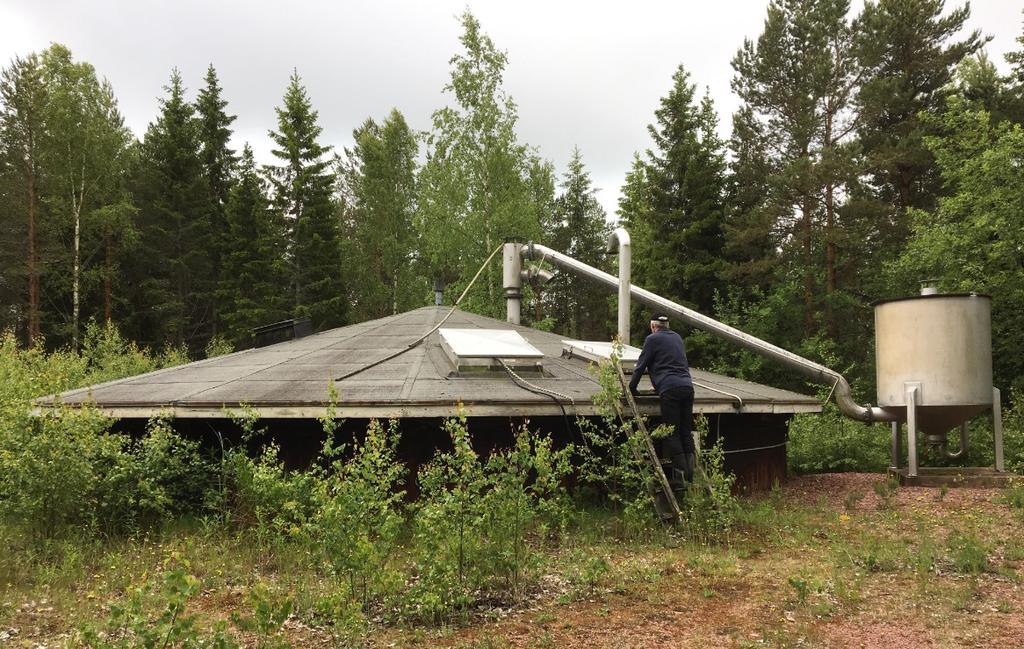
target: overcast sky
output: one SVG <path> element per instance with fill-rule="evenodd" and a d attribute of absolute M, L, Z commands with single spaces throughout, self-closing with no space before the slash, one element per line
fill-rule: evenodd
<path fill-rule="evenodd" d="M 268 129 L 276 126 L 274 109 L 279 103 L 293 68 L 301 74 L 324 129 L 323 142 L 339 148 L 350 145 L 352 129 L 368 117 L 381 118 L 394 106 L 403 112 L 413 129 L 428 130 L 431 112 L 451 101 L 442 91 L 449 74 L 448 60 L 459 48 L 459 16 L 468 6 L 498 47 L 509 54 L 504 87 L 519 105 L 519 136 L 563 172 L 573 146 L 579 146 L 606 209 L 613 215 L 621 186 L 634 154 L 650 146 L 646 129 L 660 98 L 669 90 L 674 69 L 682 62 L 700 88 L 709 87 L 722 121 L 721 135 L 728 136 L 730 116 L 738 102 L 730 92 L 731 59 L 746 37 L 756 38 L 763 25 L 768 0 L 583 1 L 531 0 L 230 0 L 0 0 L 0 58 L 5 64 L 13 56 L 43 49 L 53 41 L 67 45 L 77 59 L 88 61 L 112 83 L 128 125 L 140 138 L 155 115 L 172 67 L 178 67 L 193 98 L 209 63 L 216 67 L 235 122 L 235 145 L 250 141 L 260 161 L 269 162 Z M 1016 49 L 1024 4 L 1021 0 L 973 0 L 970 26 L 994 37 L 987 50 L 1004 71 L 1003 53 Z"/>

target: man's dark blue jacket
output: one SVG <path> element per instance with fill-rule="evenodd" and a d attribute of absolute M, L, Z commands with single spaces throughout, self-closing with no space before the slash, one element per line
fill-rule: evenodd
<path fill-rule="evenodd" d="M 630 390 L 635 391 L 645 370 L 649 371 L 651 381 L 658 393 L 662 394 L 669 389 L 679 387 L 692 387 L 692 382 L 687 361 L 684 342 L 678 334 L 668 329 L 659 329 L 647 336 L 630 381 Z"/>

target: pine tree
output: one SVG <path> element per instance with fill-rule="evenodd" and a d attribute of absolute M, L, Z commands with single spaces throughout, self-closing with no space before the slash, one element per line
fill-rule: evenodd
<path fill-rule="evenodd" d="M 338 211 L 331 197 L 336 178 L 330 169 L 330 160 L 326 159 L 332 148 L 317 143 L 322 130 L 317 123 L 318 114 L 313 108 L 298 73 L 294 72 L 284 95 L 282 107 L 277 108 L 278 130 L 268 132 L 275 146 L 273 153 L 281 164 L 268 168 L 274 192 L 274 206 L 286 221 L 292 305 L 295 317 L 309 317 L 317 329 L 337 326 L 345 322 L 346 308 L 343 282 Z"/>
<path fill-rule="evenodd" d="M 989 111 L 995 123 L 1015 119 L 1014 103 L 1011 88 L 984 51 L 964 59 L 956 68 L 954 81 L 956 92 L 968 102 L 975 109 Z"/>
<path fill-rule="evenodd" d="M 353 132 L 355 144 L 352 150 L 345 152 L 351 164 L 345 179 L 349 197 L 346 213 L 347 231 L 346 244 L 351 250 L 346 256 L 352 270 L 352 279 L 349 288 L 353 296 L 353 318 L 358 321 L 382 317 L 407 310 L 421 302 L 429 289 L 415 265 L 416 237 L 413 220 L 416 203 L 416 139 L 400 112 L 394 109 L 381 125 L 370 119 Z"/>
<path fill-rule="evenodd" d="M 180 73 L 174 69 L 156 121 L 150 124 L 141 147 L 139 162 L 133 185 L 139 216 L 141 239 L 133 271 L 140 277 L 133 326 L 136 338 L 149 345 L 186 344 L 194 351 L 202 350 L 212 333 L 211 299 L 214 291 L 212 255 L 213 243 L 208 186 L 203 167 L 199 125 L 192 105 L 186 101 Z"/>
<path fill-rule="evenodd" d="M 546 228 L 545 237 L 551 241 L 551 247 L 589 265 L 600 268 L 607 264 L 603 254 L 610 229 L 605 212 L 595 195 L 597 190 L 592 186 L 590 175 L 583 162 L 580 150 L 575 147 L 560 187 L 562 191 L 555 200 L 553 218 Z M 577 339 L 607 339 L 609 314 L 607 290 L 571 273 L 558 273 L 543 290 L 546 315 L 554 319 L 554 330 Z"/>
<path fill-rule="evenodd" d="M 284 261 L 285 244 L 283 222 L 270 207 L 265 184 L 257 169 L 251 148 L 246 143 L 237 172 L 237 181 L 230 190 L 225 208 L 226 226 L 226 239 L 231 245 L 225 252 L 218 292 L 224 336 L 238 348 L 250 345 L 253 328 L 281 320 L 287 316 L 287 276 Z"/>
<path fill-rule="evenodd" d="M 238 161 L 235 151 L 228 146 L 232 134 L 231 125 L 237 117 L 226 113 L 227 101 L 222 98 L 222 90 L 214 67 L 210 64 L 205 77 L 205 86 L 199 91 L 195 105 L 198 118 L 204 171 L 208 186 L 209 200 L 211 208 L 211 226 L 213 234 L 213 264 L 217 281 L 223 277 L 223 257 L 230 253 L 233 243 L 228 236 L 228 228 L 226 216 L 226 207 L 233 180 L 234 169 Z M 220 300 L 214 302 L 214 322 L 215 332 L 218 322 L 217 312 Z"/>
<path fill-rule="evenodd" d="M 855 149 L 849 145 L 855 120 L 850 108 L 859 72 L 854 50 L 854 32 L 847 19 L 849 0 L 775 0 L 770 4 L 763 32 L 756 42 L 747 40 L 734 59 L 733 89 L 745 103 L 742 118 L 747 137 L 764 137 L 756 146 L 770 157 L 767 202 L 752 206 L 756 213 L 738 218 L 762 227 L 765 213 L 776 214 L 785 246 L 783 260 L 802 278 L 804 305 L 804 336 L 815 334 L 817 317 L 824 305 L 827 326 L 832 331 L 835 321 L 832 310 L 837 283 L 840 205 L 836 203 L 848 181 L 857 176 Z"/>
<path fill-rule="evenodd" d="M 27 289 L 19 301 L 23 306 L 17 318 L 18 325 L 24 327 L 25 341 L 30 347 L 40 339 L 42 310 L 40 288 L 42 271 L 41 254 L 42 233 L 40 228 L 41 210 L 41 155 L 46 97 L 41 62 L 37 54 L 32 54 L 25 58 L 15 57 L 10 66 L 4 69 L 0 78 L 0 141 L 4 162 L 4 176 L 6 192 L 10 207 L 4 210 L 3 231 L 15 233 L 9 246 L 4 245 L 4 251 L 25 251 L 23 260 L 5 259 L 8 290 L 13 292 L 11 285 L 24 281 Z"/>
<path fill-rule="evenodd" d="M 868 0 L 859 19 L 861 31 L 859 57 L 866 74 L 857 98 L 860 115 L 859 135 L 878 198 L 894 208 L 896 218 L 903 224 L 901 238 L 906 234 L 903 212 L 909 208 L 931 209 L 941 190 L 933 158 L 923 141 L 926 131 L 920 117 L 921 113 L 937 113 L 942 111 L 954 70 L 961 60 L 978 51 L 985 41 L 977 30 L 962 40 L 952 40 L 962 29 L 970 15 L 969 6 L 965 5 L 944 14 L 944 0 Z"/>

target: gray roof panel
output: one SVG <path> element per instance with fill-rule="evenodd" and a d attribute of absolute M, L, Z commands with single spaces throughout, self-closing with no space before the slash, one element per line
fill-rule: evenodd
<path fill-rule="evenodd" d="M 329 382 L 408 348 L 447 315 L 451 308 L 434 306 L 328 331 L 258 349 L 253 349 L 61 394 L 59 400 L 70 405 L 91 402 L 119 417 L 146 417 L 169 408 L 178 416 L 223 416 L 223 411 L 244 404 L 262 409 L 265 416 L 314 417 L 327 404 Z M 462 401 L 471 414 L 545 415 L 559 413 L 559 406 L 548 396 L 527 391 L 503 371 L 482 369 L 460 374 L 442 348 L 438 332 L 432 332 L 419 346 L 336 383 L 338 416 L 440 416 L 454 413 L 456 403 Z M 562 405 L 577 414 L 595 414 L 591 398 L 599 386 L 585 359 L 562 356 L 563 336 L 456 310 L 444 324 L 446 328 L 513 329 L 544 354 L 542 377 L 533 372 L 522 375 L 529 383 L 571 398 Z M 695 369 L 695 410 L 707 412 L 818 412 L 822 405 L 813 397 Z M 647 412 L 657 412 L 657 400 L 641 399 Z M 52 404 L 54 396 L 36 400 L 39 407 Z M 651 387 L 645 377 L 640 387 Z"/>

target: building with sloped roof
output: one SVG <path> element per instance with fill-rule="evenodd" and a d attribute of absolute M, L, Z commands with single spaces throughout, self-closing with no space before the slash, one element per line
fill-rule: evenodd
<path fill-rule="evenodd" d="M 89 403 L 128 426 L 156 415 L 169 415 L 182 422 L 224 420 L 245 406 L 281 430 L 304 430 L 301 424 L 325 415 L 330 404 L 336 416 L 355 423 L 373 418 L 400 419 L 404 430 L 426 430 L 461 407 L 465 415 L 483 425 L 509 430 L 508 419 L 529 419 L 532 425 L 561 430 L 567 417 L 599 415 L 592 397 L 601 390 L 591 365 L 603 352 L 600 345 L 565 340 L 563 336 L 445 307 L 429 306 L 385 318 L 334 329 L 291 340 L 67 392 L 36 401 L 41 412 L 57 403 L 78 406 Z M 711 432 L 724 438 L 729 464 L 749 488 L 764 488 L 785 474 L 786 423 L 794 413 L 820 412 L 821 405 L 816 398 L 693 368 L 696 413 L 707 415 Z M 652 396 L 638 399 L 644 415 L 658 416 L 658 400 Z M 640 390 L 652 388 L 645 377 Z M 624 353 L 626 369 L 631 351 Z"/>

